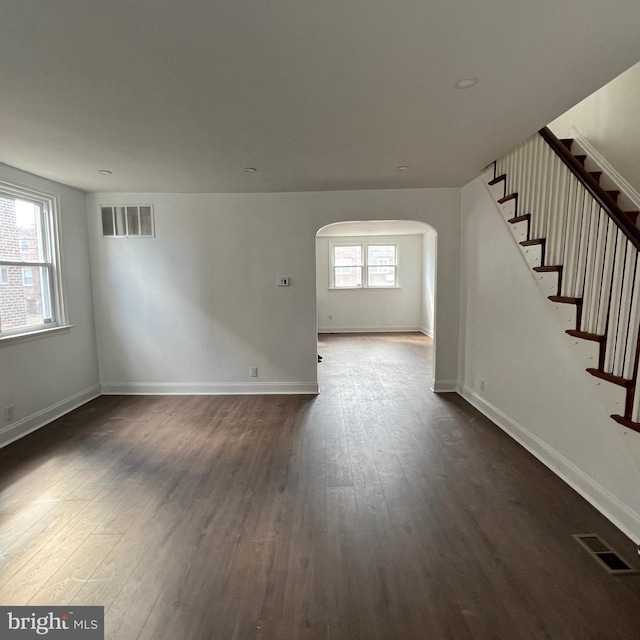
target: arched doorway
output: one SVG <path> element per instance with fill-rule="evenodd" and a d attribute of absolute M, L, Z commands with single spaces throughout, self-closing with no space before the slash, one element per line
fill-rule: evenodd
<path fill-rule="evenodd" d="M 319 334 L 352 333 L 421 332 L 435 341 L 436 260 L 437 236 L 435 229 L 424 222 L 401 220 L 386 221 L 349 221 L 334 223 L 321 228 L 316 234 L 316 301 L 317 329 Z"/>

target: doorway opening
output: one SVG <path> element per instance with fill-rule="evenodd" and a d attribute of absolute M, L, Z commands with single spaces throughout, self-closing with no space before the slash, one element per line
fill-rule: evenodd
<path fill-rule="evenodd" d="M 376 342 L 379 346 L 383 334 L 400 336 L 413 334 L 418 341 L 428 345 L 429 362 L 435 352 L 436 328 L 436 279 L 437 235 L 435 229 L 426 223 L 414 221 L 350 221 L 331 224 L 320 229 L 316 236 L 316 301 L 319 360 L 324 357 L 322 351 L 323 343 L 328 344 L 332 336 L 347 334 L 380 334 Z"/>

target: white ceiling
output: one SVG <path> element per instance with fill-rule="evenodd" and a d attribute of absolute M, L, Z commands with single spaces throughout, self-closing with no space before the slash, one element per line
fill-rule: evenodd
<path fill-rule="evenodd" d="M 486 164 L 640 59 L 640 11 L 637 0 L 394 0 L 122 0 L 67 2 L 3 0 L 0 24 L 0 161 L 90 191 L 250 192 L 462 186 Z M 466 76 L 477 76 L 480 83 L 468 90 L 453 89 L 454 82 Z M 99 176 L 98 169 L 111 169 L 112 176 Z M 247 165 L 259 169 L 253 174 L 242 171 Z"/>

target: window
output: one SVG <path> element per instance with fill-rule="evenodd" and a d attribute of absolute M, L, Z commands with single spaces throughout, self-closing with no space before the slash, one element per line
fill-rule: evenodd
<path fill-rule="evenodd" d="M 154 237 L 153 211 L 151 205 L 125 205 L 123 206 L 102 206 L 101 211 L 103 236 L 124 238 L 131 237 Z"/>
<path fill-rule="evenodd" d="M 0 290 L 0 338 L 22 335 L 65 325 L 57 227 L 57 197 L 4 183 L 0 183 L 0 282 L 3 286 Z"/>
<path fill-rule="evenodd" d="M 362 287 L 363 256 L 362 245 L 333 246 L 333 269 L 334 275 L 333 286 L 347 288 L 358 287 Z"/>
<path fill-rule="evenodd" d="M 332 276 L 331 287 L 336 288 L 389 288 L 398 287 L 397 245 L 393 243 L 355 243 L 351 244 L 331 244 L 331 262 Z"/>
<path fill-rule="evenodd" d="M 397 271 L 396 256 L 397 250 L 394 244 L 386 245 L 367 245 L 367 286 L 372 287 L 393 287 L 397 286 Z"/>

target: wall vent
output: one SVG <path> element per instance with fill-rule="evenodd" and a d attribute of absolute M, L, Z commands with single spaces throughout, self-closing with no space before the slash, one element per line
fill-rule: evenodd
<path fill-rule="evenodd" d="M 103 237 L 129 238 L 134 237 L 154 237 L 154 222 L 153 209 L 152 205 L 101 205 L 102 231 Z"/>
<path fill-rule="evenodd" d="M 604 541 L 596 534 L 575 534 L 573 536 L 606 571 L 613 575 L 624 575 L 637 574 L 638 572 Z"/>

